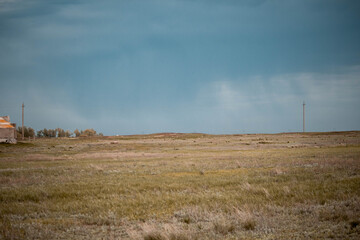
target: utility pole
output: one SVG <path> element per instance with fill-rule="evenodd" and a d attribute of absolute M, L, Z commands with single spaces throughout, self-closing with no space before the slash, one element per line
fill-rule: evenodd
<path fill-rule="evenodd" d="M 305 102 L 303 102 L 303 132 L 305 132 Z"/>
<path fill-rule="evenodd" d="M 25 107 L 23 102 L 22 107 L 22 140 L 24 140 L 24 107 Z"/>

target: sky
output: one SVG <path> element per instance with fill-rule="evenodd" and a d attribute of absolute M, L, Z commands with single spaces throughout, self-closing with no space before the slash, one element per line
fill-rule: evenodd
<path fill-rule="evenodd" d="M 81 129 L 92 128 L 106 135 L 144 134 L 162 132 L 191 132 L 219 134 L 298 132 L 302 130 L 303 100 L 306 104 L 306 131 L 331 131 L 360 130 L 360 1 L 353 0 L 135 0 L 0 0 L 0 116 L 9 114 L 13 123 L 21 124 L 21 104 L 25 102 L 25 125 L 37 130 L 45 128 Z"/>

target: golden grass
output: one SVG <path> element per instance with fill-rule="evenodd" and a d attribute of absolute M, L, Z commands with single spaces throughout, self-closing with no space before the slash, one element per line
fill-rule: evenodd
<path fill-rule="evenodd" d="M 341 133 L 276 134 L 236 135 L 167 134 L 71 139 L 40 139 L 15 145 L 0 145 L 0 236 L 4 239 L 40 238 L 93 239 L 242 239 L 336 238 L 357 239 L 360 235 L 360 205 L 360 132 L 345 132 Z"/>

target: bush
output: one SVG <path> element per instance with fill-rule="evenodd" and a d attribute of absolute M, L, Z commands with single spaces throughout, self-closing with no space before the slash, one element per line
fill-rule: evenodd
<path fill-rule="evenodd" d="M 87 129 L 83 131 L 80 136 L 90 137 L 92 136 L 96 136 L 96 131 L 93 129 Z"/>
<path fill-rule="evenodd" d="M 251 219 L 246 220 L 243 224 L 243 228 L 246 230 L 254 230 L 256 226 L 256 224 L 255 220 Z"/>
<path fill-rule="evenodd" d="M 35 130 L 33 128 L 24 126 L 24 137 L 26 138 L 31 137 L 32 139 L 35 135 Z M 19 126 L 17 130 L 17 136 L 20 137 L 22 136 L 22 127 Z"/>
<path fill-rule="evenodd" d="M 233 223 L 229 221 L 227 223 L 227 220 L 221 220 L 223 221 L 218 221 L 214 223 L 214 230 L 219 233 L 225 235 L 226 235 L 235 231 L 235 227 Z"/>
<path fill-rule="evenodd" d="M 144 240 L 166 240 L 166 238 L 160 233 L 156 231 L 151 231 L 153 232 L 146 233 L 144 237 Z"/>

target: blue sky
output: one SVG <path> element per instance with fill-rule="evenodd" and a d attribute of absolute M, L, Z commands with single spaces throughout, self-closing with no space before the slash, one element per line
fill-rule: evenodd
<path fill-rule="evenodd" d="M 25 102 L 25 124 L 36 129 L 61 127 L 69 130 L 92 128 L 107 135 L 165 132 L 242 133 L 269 133 L 293 131 L 302 131 L 302 101 L 306 102 L 306 122 L 308 131 L 360 130 L 360 1 L 340 0 L 218 0 L 116 0 L 108 1 L 82 0 L 0 0 L 0 115 L 10 115 L 13 122 L 21 124 L 21 103 Z"/>

